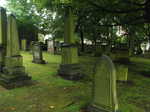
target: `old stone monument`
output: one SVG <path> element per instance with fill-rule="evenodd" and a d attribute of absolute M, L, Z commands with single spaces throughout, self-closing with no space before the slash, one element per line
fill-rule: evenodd
<path fill-rule="evenodd" d="M 33 54 L 33 53 L 32 50 L 33 52 L 33 47 L 34 41 L 30 41 L 29 48 L 30 53 Z"/>
<path fill-rule="evenodd" d="M 58 41 L 54 41 L 54 54 L 56 55 L 60 55 L 61 53 L 61 43 Z"/>
<path fill-rule="evenodd" d="M 54 41 L 49 39 L 48 41 L 47 39 L 47 51 L 50 53 L 54 53 Z"/>
<path fill-rule="evenodd" d="M 5 67 L 3 68 L 3 72 L 0 76 L 0 84 L 7 88 L 12 88 L 25 85 L 25 84 L 29 84 L 28 83 L 31 79 L 32 78 L 28 76 L 26 72 L 25 74 L 25 67 L 23 67 L 23 60 L 21 54 L 20 56 L 19 47 L 19 40 L 17 26 L 16 19 L 14 15 L 10 15 L 8 16 L 7 27 L 7 43 L 6 50 L 5 63 Z"/>
<path fill-rule="evenodd" d="M 45 64 L 45 61 L 43 60 L 42 47 L 40 42 L 33 42 L 32 49 L 33 57 L 33 61 L 31 62 L 35 63 L 40 64 Z"/>
<path fill-rule="evenodd" d="M 64 34 L 64 44 L 62 44 L 62 62 L 58 71 L 58 74 L 66 79 L 73 80 L 78 80 L 82 78 L 83 74 L 80 72 L 82 71 L 78 61 L 78 51 L 77 46 L 75 42 L 74 27 L 74 21 L 73 8 L 71 6 L 67 6 L 66 9 L 65 21 Z"/>
<path fill-rule="evenodd" d="M 93 93 L 93 98 L 92 103 L 89 107 L 89 111 L 92 112 L 117 112 L 118 110 L 117 94 L 116 89 L 116 71 L 114 65 L 109 57 L 103 55 L 99 61 L 100 62 L 97 62 L 96 72 L 94 76 Z"/>
<path fill-rule="evenodd" d="M 3 69 L 5 63 L 4 60 L 6 59 L 4 59 L 6 55 L 6 46 L 7 32 L 7 21 L 6 10 L 4 8 L 0 7 L 0 72 L 2 72 L 2 67 Z"/>
<path fill-rule="evenodd" d="M 130 59 L 128 47 L 126 44 L 120 44 L 113 52 L 113 54 L 111 54 L 111 57 L 115 63 L 117 76 L 117 81 L 122 82 L 127 82 L 128 76 L 128 64 L 130 63 Z"/>
<path fill-rule="evenodd" d="M 117 76 L 117 81 L 123 82 L 127 82 L 128 80 L 128 66 L 123 64 L 115 63 Z"/>
<path fill-rule="evenodd" d="M 22 39 L 21 42 L 21 50 L 26 51 L 27 49 L 27 40 L 26 39 Z"/>

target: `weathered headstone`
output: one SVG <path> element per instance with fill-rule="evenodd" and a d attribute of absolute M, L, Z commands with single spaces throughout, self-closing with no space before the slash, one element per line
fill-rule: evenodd
<path fill-rule="evenodd" d="M 128 66 L 123 64 L 116 63 L 115 65 L 116 65 L 117 81 L 126 82 L 127 82 L 128 76 Z"/>
<path fill-rule="evenodd" d="M 117 81 L 122 82 L 127 82 L 128 74 L 128 64 L 130 63 L 130 59 L 128 47 L 126 44 L 120 44 L 113 52 L 113 56 L 111 53 L 111 57 L 115 63 L 117 76 Z"/>
<path fill-rule="evenodd" d="M 26 51 L 27 49 L 27 40 L 26 39 L 22 39 L 21 42 L 21 50 Z"/>
<path fill-rule="evenodd" d="M 61 54 L 61 43 L 58 41 L 54 41 L 54 54 L 58 55 Z"/>
<path fill-rule="evenodd" d="M 95 54 L 93 55 L 97 56 L 101 56 L 103 52 L 101 44 L 101 42 L 96 42 L 95 48 L 94 52 L 95 50 Z"/>
<path fill-rule="evenodd" d="M 54 53 L 54 41 L 52 40 L 47 40 L 47 51 L 51 53 Z"/>
<path fill-rule="evenodd" d="M 109 57 L 103 55 L 98 63 L 96 68 L 96 72 L 94 76 L 93 93 L 93 99 L 92 103 L 89 107 L 90 112 L 117 112 L 118 110 L 117 94 L 116 89 L 116 71 L 114 65 Z"/>
<path fill-rule="evenodd" d="M 7 32 L 7 21 L 6 10 L 4 8 L 0 7 L 0 70 L 1 72 L 5 62 L 4 63 L 5 58 L 4 60 L 6 53 L 6 46 Z"/>
<path fill-rule="evenodd" d="M 114 61 L 122 64 L 126 64 L 130 63 L 130 58 L 128 46 L 125 44 L 120 44 L 119 47 L 118 45 L 116 49 L 115 47 L 112 51 L 111 57 Z"/>
<path fill-rule="evenodd" d="M 40 64 L 45 64 L 45 61 L 43 60 L 42 47 L 40 42 L 34 42 L 32 48 L 33 57 L 33 61 L 31 62 L 35 63 Z"/>
<path fill-rule="evenodd" d="M 30 41 L 29 48 L 31 54 L 33 54 L 32 49 L 33 51 L 33 47 L 34 41 Z"/>
<path fill-rule="evenodd" d="M 19 49 L 20 51 L 19 46 L 19 40 L 17 26 L 16 20 L 15 16 L 11 15 L 8 16 L 7 31 L 7 43 L 6 52 L 5 63 L 5 67 L 3 69 L 3 74 L 0 75 L 0 84 L 7 88 L 12 88 L 25 85 L 26 84 L 30 81 L 31 77 L 28 76 L 26 72 L 25 74 L 25 67 L 23 67 L 23 60 L 21 55 L 20 54 Z"/>

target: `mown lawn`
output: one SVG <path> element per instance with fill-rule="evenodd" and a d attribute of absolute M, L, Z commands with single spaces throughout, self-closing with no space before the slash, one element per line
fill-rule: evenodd
<path fill-rule="evenodd" d="M 45 65 L 35 64 L 32 63 L 32 55 L 27 52 L 22 52 L 24 59 L 24 65 L 26 68 L 26 70 L 32 78 L 35 83 L 31 86 L 13 89 L 11 90 L 7 90 L 1 87 L 0 88 L 0 112 L 85 112 L 80 109 L 87 105 L 91 99 L 91 80 L 93 73 L 94 63 L 99 58 L 90 57 L 86 56 L 80 57 L 80 61 L 83 67 L 83 70 L 87 75 L 85 79 L 79 82 L 68 81 L 63 79 L 57 75 L 57 70 L 61 61 L 61 57 L 57 55 L 52 55 L 44 52 L 44 59 L 48 62 Z M 129 83 L 125 84 L 118 83 L 117 86 L 119 105 L 120 110 L 123 112 L 150 112 L 150 77 L 148 75 L 142 75 L 144 70 L 146 73 L 150 73 L 150 60 L 141 58 L 132 58 L 132 64 L 129 65 Z"/>

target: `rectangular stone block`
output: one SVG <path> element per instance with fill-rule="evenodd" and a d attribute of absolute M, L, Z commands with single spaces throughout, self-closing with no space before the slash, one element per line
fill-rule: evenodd
<path fill-rule="evenodd" d="M 20 66 L 23 66 L 23 60 L 22 56 L 15 56 L 13 57 L 6 57 L 5 60 L 5 65 L 9 68 Z"/>
<path fill-rule="evenodd" d="M 120 81 L 127 81 L 128 77 L 128 67 L 126 65 L 116 64 L 117 80 Z"/>
<path fill-rule="evenodd" d="M 27 49 L 27 40 L 26 39 L 22 39 L 21 42 L 21 50 L 26 51 Z"/>
<path fill-rule="evenodd" d="M 25 67 L 21 66 L 17 66 L 19 67 L 4 67 L 3 71 L 6 75 L 7 73 L 7 76 L 9 76 L 13 75 L 15 77 L 19 75 L 21 75 L 25 74 Z"/>
<path fill-rule="evenodd" d="M 62 49 L 62 64 L 74 64 L 78 63 L 78 52 L 76 51 L 78 51 L 77 47 L 65 47 L 63 48 Z"/>

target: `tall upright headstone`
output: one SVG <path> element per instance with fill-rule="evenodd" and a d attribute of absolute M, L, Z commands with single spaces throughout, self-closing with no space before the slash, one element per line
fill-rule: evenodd
<path fill-rule="evenodd" d="M 16 19 L 14 15 L 10 15 L 8 16 L 7 25 L 7 42 L 6 53 L 5 62 L 5 66 L 3 70 L 3 74 L 0 75 L 0 84 L 7 88 L 12 88 L 25 85 L 26 84 L 30 81 L 31 77 L 28 76 L 26 72 L 25 74 L 25 67 L 23 65 L 23 59 L 21 55 L 20 56 L 19 42 L 18 31 L 17 26 Z"/>
<path fill-rule="evenodd" d="M 54 53 L 54 41 L 52 40 L 47 40 L 47 51 L 51 53 Z"/>
<path fill-rule="evenodd" d="M 4 67 L 5 61 L 4 63 L 5 58 L 4 60 L 6 53 L 6 46 L 7 32 L 7 21 L 6 10 L 4 8 L 0 7 L 0 71 L 2 71 L 2 68 Z"/>
<path fill-rule="evenodd" d="M 35 63 L 40 64 L 45 64 L 45 61 L 43 60 L 42 47 L 40 42 L 34 42 L 32 48 L 33 57 L 33 61 L 31 62 Z"/>
<path fill-rule="evenodd" d="M 21 42 L 21 50 L 26 51 L 27 49 L 27 40 L 26 39 L 22 39 Z"/>
<path fill-rule="evenodd" d="M 117 81 L 122 82 L 127 82 L 128 80 L 128 66 L 123 64 L 117 63 L 115 63 L 117 76 Z"/>
<path fill-rule="evenodd" d="M 109 57 L 103 55 L 99 61 L 100 62 L 97 62 L 96 72 L 94 76 L 93 93 L 93 100 L 90 106 L 89 107 L 90 112 L 117 112 L 118 110 L 117 94 L 116 89 L 116 71 L 114 65 Z"/>
<path fill-rule="evenodd" d="M 58 71 L 58 74 L 63 77 L 70 80 L 77 80 L 81 78 L 83 76 L 80 69 L 81 67 L 79 66 L 78 57 L 78 52 L 77 45 L 75 43 L 74 26 L 74 19 L 73 10 L 71 6 L 67 6 L 66 9 L 65 21 L 64 34 L 64 44 L 62 46 L 62 62 Z"/>

